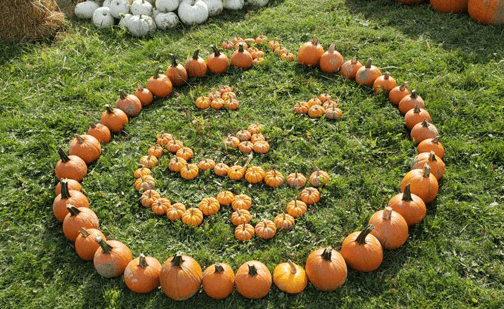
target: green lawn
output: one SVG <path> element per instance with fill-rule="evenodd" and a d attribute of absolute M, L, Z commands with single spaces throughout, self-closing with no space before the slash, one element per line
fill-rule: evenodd
<path fill-rule="evenodd" d="M 90 23 L 71 20 L 65 34 L 50 42 L 0 45 L 0 179 L 1 194 L 0 209 L 0 308 L 137 308 L 181 307 L 186 308 L 372 308 L 435 308 L 504 308 L 504 230 L 502 223 L 504 216 L 504 27 L 476 24 L 467 16 L 436 13 L 426 4 L 406 7 L 391 0 L 328 0 L 273 0 L 266 8 L 248 8 L 237 12 L 227 12 L 196 27 L 183 27 L 142 39 L 133 38 L 116 28 L 99 31 Z M 166 69 L 170 52 L 183 62 L 198 48 L 206 59 L 210 45 L 235 36 L 252 37 L 262 34 L 278 39 L 289 51 L 296 53 L 301 43 L 317 36 L 326 49 L 332 42 L 345 58 L 371 59 L 400 82 L 405 81 L 422 96 L 445 145 L 447 172 L 441 181 L 438 198 L 428 205 L 428 215 L 422 223 L 410 229 L 410 238 L 399 250 L 385 251 L 383 264 L 375 272 L 363 273 L 349 270 L 346 283 L 334 292 L 320 292 L 310 284 L 302 294 L 290 296 L 272 286 L 269 295 L 259 300 L 247 300 L 235 292 L 225 300 L 214 301 L 201 292 L 185 302 L 173 302 L 159 290 L 147 295 L 137 295 L 127 289 L 122 278 L 106 279 L 97 275 L 92 263 L 80 260 L 52 213 L 58 147 L 67 151 L 72 136 L 86 132 L 90 121 L 98 122 L 105 104 L 114 104 L 120 89 L 133 93 L 138 82 L 144 83 L 158 65 Z M 82 185 L 104 233 L 127 244 L 135 257 L 141 253 L 154 256 L 162 263 L 179 250 L 193 257 L 204 267 L 218 261 L 229 263 L 235 271 L 248 259 L 262 260 L 272 272 L 276 264 L 290 259 L 303 266 L 311 250 L 329 245 L 339 250 L 345 236 L 364 227 L 373 212 L 382 209 L 393 195 L 399 192 L 399 184 L 416 152 L 400 113 L 386 98 L 341 77 L 283 61 L 275 54 L 267 50 L 265 63 L 247 71 L 231 68 L 221 76 L 209 74 L 175 90 L 169 98 L 153 102 L 106 145 L 98 162 L 90 166 Z M 331 182 L 323 188 L 321 202 L 311 207 L 291 231 L 278 233 L 272 240 L 235 241 L 229 218 L 232 211 L 226 207 L 195 229 L 156 216 L 138 203 L 139 194 L 133 188 L 135 164 L 161 131 L 171 133 L 195 150 L 195 162 L 207 157 L 227 164 L 244 163 L 247 156 L 224 148 L 221 140 L 254 122 L 262 123 L 271 148 L 269 154 L 253 156 L 252 164 L 282 171 L 285 175 L 297 171 L 308 174 L 318 168 L 330 172 Z M 166 155 L 154 171 L 158 189 L 171 199 L 194 207 L 203 197 L 214 196 L 224 188 L 253 197 L 253 222 L 277 215 L 298 192 L 284 185 L 277 189 L 222 178 L 207 172 L 188 182 L 168 170 Z M 292 113 L 294 102 L 325 92 L 338 99 L 345 116 L 338 121 L 314 120 Z M 238 111 L 196 109 L 193 99 L 222 84 L 232 85 L 241 103 Z"/>

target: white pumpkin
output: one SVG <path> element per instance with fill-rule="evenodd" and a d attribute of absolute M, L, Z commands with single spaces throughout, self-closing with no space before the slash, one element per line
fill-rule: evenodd
<path fill-rule="evenodd" d="M 102 5 L 102 7 L 110 7 L 110 3 L 111 5 L 112 0 L 105 0 Z"/>
<path fill-rule="evenodd" d="M 145 15 L 141 15 L 142 18 L 148 23 L 149 27 L 149 33 L 154 33 L 156 31 L 157 27 L 157 26 L 154 20 L 151 16 Z"/>
<path fill-rule="evenodd" d="M 107 28 L 112 25 L 114 24 L 114 19 L 110 12 L 110 9 L 107 7 L 100 7 L 94 11 L 92 19 L 94 24 L 99 28 Z"/>
<path fill-rule="evenodd" d="M 223 0 L 223 4 L 224 8 L 232 10 L 239 10 L 243 8 L 244 6 L 244 0 Z"/>
<path fill-rule="evenodd" d="M 175 13 L 171 12 L 166 12 L 168 13 L 160 13 L 156 15 L 155 19 L 154 19 L 156 24 L 159 29 L 164 30 L 171 28 L 173 28 L 177 26 L 179 22 L 179 18 L 178 17 Z"/>
<path fill-rule="evenodd" d="M 130 31 L 133 36 L 137 37 L 141 37 L 145 36 L 150 33 L 151 25 L 148 23 L 153 21 L 149 16 L 150 20 L 145 18 L 145 16 L 141 15 L 133 15 L 128 21 L 126 24 L 127 29 Z"/>
<path fill-rule="evenodd" d="M 75 10 L 74 11 L 76 16 L 81 19 L 91 19 L 93 16 L 94 11 L 99 8 L 99 6 L 97 2 L 93 1 L 86 1 L 79 3 L 75 6 Z"/>
<path fill-rule="evenodd" d="M 268 4 L 269 0 L 247 0 L 247 3 L 253 5 L 258 6 L 262 6 L 260 7 L 264 6 Z"/>
<path fill-rule="evenodd" d="M 206 4 L 201 0 L 184 0 L 179 6 L 178 10 L 178 14 L 181 21 L 185 24 L 189 25 L 196 24 L 200 24 L 204 22 L 208 19 L 208 8 Z"/>
<path fill-rule="evenodd" d="M 151 4 L 145 0 L 135 0 L 131 5 L 130 9 L 132 14 L 135 15 L 147 15 L 152 16 L 153 8 Z"/>
<path fill-rule="evenodd" d="M 120 18 L 120 14 L 125 14 L 129 13 L 129 2 L 126 0 L 112 0 L 109 7 L 111 13 L 114 18 Z"/>
<path fill-rule="evenodd" d="M 131 18 L 134 16 L 131 14 L 121 14 L 121 18 L 119 22 L 119 26 L 122 28 L 124 28 L 128 29 L 128 25 L 131 20 Z"/>
<path fill-rule="evenodd" d="M 161 12 L 171 12 L 176 11 L 179 6 L 180 2 L 179 0 L 157 0 L 156 3 L 156 8 Z"/>
<path fill-rule="evenodd" d="M 202 0 L 204 1 L 208 8 L 209 16 L 215 16 L 221 13 L 223 9 L 223 4 L 222 0 Z"/>

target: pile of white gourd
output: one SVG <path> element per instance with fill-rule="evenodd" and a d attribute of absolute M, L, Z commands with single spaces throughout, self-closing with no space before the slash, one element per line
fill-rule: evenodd
<path fill-rule="evenodd" d="M 200 24 L 204 22 L 210 17 L 220 14 L 224 9 L 239 10 L 243 8 L 245 3 L 253 5 L 262 6 L 266 5 L 269 0 L 114 0 L 96 1 L 88 0 L 77 4 L 75 8 L 75 15 L 81 19 L 91 19 L 96 26 L 100 28 L 107 28 L 115 24 L 116 20 L 120 20 L 119 25 L 129 31 L 133 36 L 142 37 L 147 35 L 159 29 L 164 30 L 175 27 L 181 22 L 187 25 Z"/>

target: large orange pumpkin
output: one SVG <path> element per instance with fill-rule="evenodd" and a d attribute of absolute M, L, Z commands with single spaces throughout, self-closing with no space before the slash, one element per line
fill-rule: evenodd
<path fill-rule="evenodd" d="M 383 260 L 383 249 L 378 239 L 374 236 L 370 234 L 374 227 L 371 224 L 362 231 L 354 232 L 345 238 L 341 247 L 341 254 L 349 266 L 354 269 L 360 271 L 367 272 L 376 270 L 381 264 Z"/>
<path fill-rule="evenodd" d="M 127 265 L 132 259 L 132 254 L 129 248 L 121 242 L 116 240 L 112 240 L 106 241 L 101 238 L 101 236 L 94 238 L 100 246 L 96 251 L 93 260 L 94 266 L 97 272 L 102 276 L 108 278 L 116 277 L 122 275 Z"/>
<path fill-rule="evenodd" d="M 84 160 L 88 164 L 95 162 L 99 157 L 101 153 L 101 146 L 99 141 L 94 137 L 90 135 L 85 134 L 81 135 L 76 134 L 70 143 L 69 150 L 69 154 L 78 156 Z"/>
<path fill-rule="evenodd" d="M 87 166 L 85 162 L 80 157 L 73 155 L 68 155 L 59 147 L 58 152 L 60 158 L 55 167 L 55 176 L 59 179 L 63 179 L 67 178 L 69 179 L 73 179 L 79 182 L 83 180 L 87 173 Z"/>
<path fill-rule="evenodd" d="M 409 226 L 416 224 L 421 222 L 425 216 L 427 211 L 426 206 L 424 202 L 420 197 L 416 195 L 411 193 L 410 188 L 411 184 L 407 184 L 405 188 L 403 193 L 396 194 L 387 204 L 395 211 L 403 216 Z"/>
<path fill-rule="evenodd" d="M 252 260 L 244 263 L 240 267 L 236 273 L 235 282 L 236 288 L 239 293 L 243 296 L 247 298 L 256 299 L 266 296 L 269 292 L 272 282 L 272 277 L 270 272 L 266 266 L 262 263 L 256 260 Z"/>
<path fill-rule="evenodd" d="M 468 12 L 472 19 L 481 23 L 485 24 L 504 25 L 504 0 L 468 0 Z"/>
<path fill-rule="evenodd" d="M 275 268 L 273 272 L 273 281 L 276 286 L 282 291 L 291 294 L 297 294 L 303 291 L 306 287 L 308 283 L 308 278 L 304 269 L 300 266 L 296 264 L 289 260 L 288 262 L 278 264 Z"/>
<path fill-rule="evenodd" d="M 161 270 L 161 264 L 156 258 L 140 254 L 140 256 L 130 261 L 124 271 L 124 280 L 127 287 L 132 291 L 136 293 L 142 293 L 140 294 L 148 293 L 156 289 L 159 285 L 159 278 Z"/>
<path fill-rule="evenodd" d="M 466 12 L 468 8 L 468 0 L 430 0 L 430 5 L 437 11 L 445 13 L 455 13 L 457 14 Z"/>
<path fill-rule="evenodd" d="M 174 55 L 170 53 L 170 57 L 172 61 L 171 65 L 167 68 L 166 73 L 165 75 L 169 78 L 173 85 L 177 87 L 182 86 L 187 83 L 188 75 L 186 69 L 182 65 L 177 63 Z"/>
<path fill-rule="evenodd" d="M 234 289 L 235 277 L 234 273 L 232 269 L 228 264 L 224 263 L 216 263 L 204 269 L 202 280 L 202 284 L 204 292 L 210 297 L 216 299 L 223 299 L 230 295 Z"/>
<path fill-rule="evenodd" d="M 371 232 L 380 242 L 383 248 L 388 249 L 396 249 L 403 245 L 408 240 L 408 225 L 405 219 L 397 212 L 393 211 L 391 207 L 387 206 L 386 209 L 375 212 L 367 223 L 374 226 L 374 228 Z"/>
<path fill-rule="evenodd" d="M 66 238 L 72 241 L 75 241 L 79 234 L 80 229 L 83 228 L 87 229 L 88 228 L 98 229 L 99 225 L 99 221 L 97 216 L 90 208 L 86 207 L 82 207 L 78 208 L 70 204 L 66 206 L 69 213 L 65 217 L 63 224 L 63 231 Z"/>
<path fill-rule="evenodd" d="M 410 171 L 406 174 L 401 182 L 401 191 L 404 192 L 406 185 L 410 184 L 411 193 L 418 195 L 426 204 L 432 201 L 436 198 L 438 191 L 438 182 L 435 176 L 430 173 L 431 169 L 429 165 L 425 163 L 423 169 L 414 169 Z"/>
<path fill-rule="evenodd" d="M 322 46 L 318 44 L 318 40 L 315 36 L 312 41 L 303 43 L 300 47 L 298 53 L 298 63 L 310 67 L 314 67 L 318 65 L 323 54 L 324 50 Z"/>
<path fill-rule="evenodd" d="M 306 272 L 311 283 L 318 289 L 325 291 L 330 291 L 335 290 L 345 282 L 347 277 L 347 267 L 344 259 L 340 253 L 330 247 L 325 248 L 320 248 L 311 252 L 306 262 Z"/>
<path fill-rule="evenodd" d="M 201 267 L 198 262 L 189 256 L 178 253 L 175 256 L 171 257 L 164 262 L 161 269 L 160 278 L 160 284 L 163 291 L 167 296 L 174 300 L 179 300 L 177 301 L 188 299 L 198 292 L 200 288 L 203 276 Z"/>

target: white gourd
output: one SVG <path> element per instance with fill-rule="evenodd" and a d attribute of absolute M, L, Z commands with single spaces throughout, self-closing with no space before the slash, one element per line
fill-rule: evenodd
<path fill-rule="evenodd" d="M 107 28 L 112 25 L 114 24 L 114 19 L 110 12 L 110 9 L 107 7 L 100 7 L 94 11 L 92 19 L 94 24 L 99 28 Z"/>
<path fill-rule="evenodd" d="M 247 0 L 247 3 L 253 5 L 258 6 L 262 6 L 260 7 L 264 6 L 268 4 L 269 0 Z"/>
<path fill-rule="evenodd" d="M 135 0 L 131 5 L 130 9 L 132 14 L 135 15 L 147 15 L 152 16 L 153 7 L 150 3 L 144 0 Z"/>
<path fill-rule="evenodd" d="M 179 6 L 180 3 L 179 0 L 157 0 L 156 3 L 156 8 L 161 12 L 165 12 L 163 13 L 176 11 Z"/>
<path fill-rule="evenodd" d="M 154 33 L 156 31 L 157 27 L 157 26 L 154 20 L 151 16 L 145 15 L 141 15 L 141 19 L 142 18 L 148 23 L 149 27 L 149 33 Z"/>
<path fill-rule="evenodd" d="M 215 16 L 221 13 L 223 9 L 223 4 L 222 0 L 201 0 L 206 4 L 208 8 L 209 16 Z"/>
<path fill-rule="evenodd" d="M 99 4 L 94 1 L 85 1 L 80 3 L 79 3 L 75 6 L 75 10 L 74 11 L 76 16 L 81 19 L 91 19 L 93 16 L 94 11 L 99 8 Z"/>
<path fill-rule="evenodd" d="M 156 24 L 159 29 L 164 30 L 171 28 L 173 28 L 177 26 L 179 22 L 179 18 L 178 17 L 175 13 L 171 12 L 166 12 L 168 13 L 161 13 L 157 14 L 154 20 L 155 20 Z"/>
<path fill-rule="evenodd" d="M 112 0 L 105 0 L 102 5 L 102 7 L 110 7 L 110 3 L 111 5 Z"/>
<path fill-rule="evenodd" d="M 131 20 L 131 18 L 134 16 L 131 14 L 121 14 L 121 18 L 119 23 L 119 27 L 128 29 L 128 25 Z"/>
<path fill-rule="evenodd" d="M 200 24 L 204 22 L 208 19 L 208 9 L 206 4 L 201 0 L 184 0 L 179 6 L 178 10 L 178 14 L 181 21 L 185 24 L 189 25 L 196 24 Z"/>
<path fill-rule="evenodd" d="M 244 6 L 244 0 L 223 0 L 223 4 L 224 8 L 232 10 L 239 10 L 243 8 Z"/>
<path fill-rule="evenodd" d="M 126 0 L 112 0 L 109 7 L 111 13 L 114 18 L 120 18 L 120 14 L 125 14 L 129 13 L 129 2 Z"/>
<path fill-rule="evenodd" d="M 125 25 L 132 35 L 136 37 L 141 37 L 145 36 L 149 33 L 150 29 L 150 26 L 148 22 L 141 16 L 137 15 L 133 15 L 129 20 L 126 25 Z"/>

